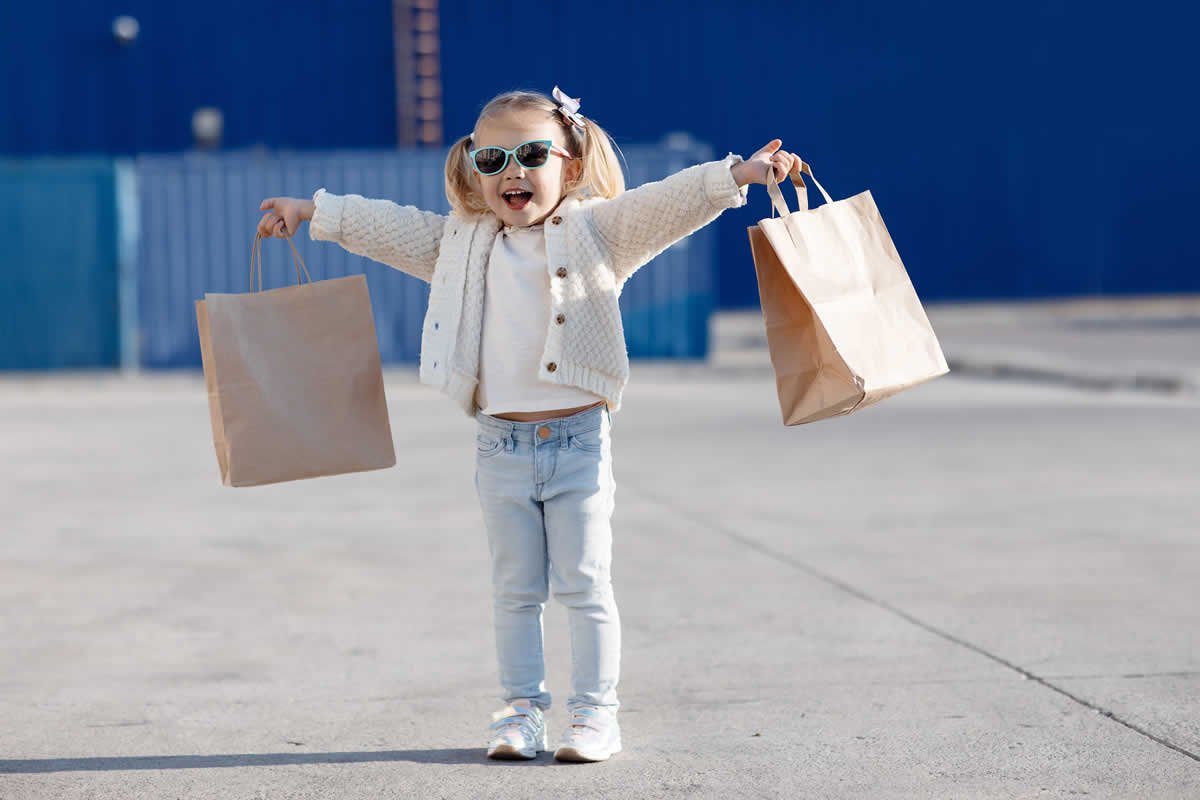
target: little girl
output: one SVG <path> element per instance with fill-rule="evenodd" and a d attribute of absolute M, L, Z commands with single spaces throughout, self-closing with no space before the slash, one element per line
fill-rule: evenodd
<path fill-rule="evenodd" d="M 384 200 L 316 191 L 312 199 L 270 198 L 261 203 L 260 234 L 288 237 L 307 219 L 312 240 L 328 240 L 432 284 L 422 337 L 419 380 L 449 395 L 476 423 L 476 486 L 491 552 L 496 647 L 505 707 L 492 715 L 487 757 L 531 759 L 549 747 L 544 713 L 552 704 L 544 682 L 542 615 L 549 589 L 567 609 L 572 651 L 572 694 L 568 701 L 569 720 L 554 755 L 561 761 L 600 761 L 621 750 L 617 692 L 620 657 L 620 623 L 610 578 L 611 530 L 615 485 L 612 468 L 611 413 L 619 410 L 629 371 L 618 298 L 626 279 L 664 249 L 746 201 L 747 184 L 800 176 L 800 161 L 775 139 L 746 160 L 733 153 L 628 191 L 606 131 L 579 113 L 579 102 L 554 88 L 552 96 L 518 90 L 497 96 L 483 108 L 472 132 L 451 146 L 445 166 L 446 193 L 453 211 L 445 216 Z"/>

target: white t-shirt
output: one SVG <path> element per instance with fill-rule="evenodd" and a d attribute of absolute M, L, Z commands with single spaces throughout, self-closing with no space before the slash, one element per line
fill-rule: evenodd
<path fill-rule="evenodd" d="M 484 414 L 571 408 L 594 403 L 605 398 L 576 387 L 541 381 L 538 377 L 551 313 L 550 280 L 543 225 L 525 227 L 504 227 L 495 238 L 485 276 L 485 294 L 477 403 Z"/>

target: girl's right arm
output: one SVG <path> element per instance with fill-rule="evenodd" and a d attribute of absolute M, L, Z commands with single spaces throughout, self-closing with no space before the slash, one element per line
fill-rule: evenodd
<path fill-rule="evenodd" d="M 370 199 L 357 195 L 331 195 L 322 188 L 317 190 L 311 201 L 293 198 L 272 198 L 262 201 L 261 210 L 274 209 L 262 218 L 258 229 L 265 234 L 284 237 L 292 235 L 301 220 L 309 220 L 310 239 L 336 242 L 347 250 L 385 264 L 427 282 L 431 282 L 447 217 L 410 206 L 402 206 L 386 199 Z"/>

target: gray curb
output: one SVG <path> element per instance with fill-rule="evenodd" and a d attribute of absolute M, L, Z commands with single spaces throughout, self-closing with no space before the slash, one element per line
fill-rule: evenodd
<path fill-rule="evenodd" d="M 947 361 L 952 373 L 990 379 L 1035 383 L 1053 384 L 1077 389 L 1095 391 L 1131 391 L 1170 395 L 1196 394 L 1200 389 L 1195 381 L 1179 375 L 1137 373 L 1131 374 L 1104 374 L 1067 367 L 1058 367 L 968 356 L 947 356 Z"/>

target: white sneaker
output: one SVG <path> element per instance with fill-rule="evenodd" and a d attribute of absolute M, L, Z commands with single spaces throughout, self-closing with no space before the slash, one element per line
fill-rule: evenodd
<path fill-rule="evenodd" d="M 580 706 L 572 710 L 572 717 L 555 753 L 555 758 L 560 761 L 583 762 L 592 762 L 605 760 L 622 749 L 620 733 L 615 711 L 595 706 Z"/>
<path fill-rule="evenodd" d="M 493 721 L 489 727 L 491 738 L 488 745 L 487 757 L 498 759 L 534 759 L 539 752 L 548 750 L 547 733 L 543 712 L 528 699 L 521 698 L 512 701 L 505 707 L 492 714 Z"/>

